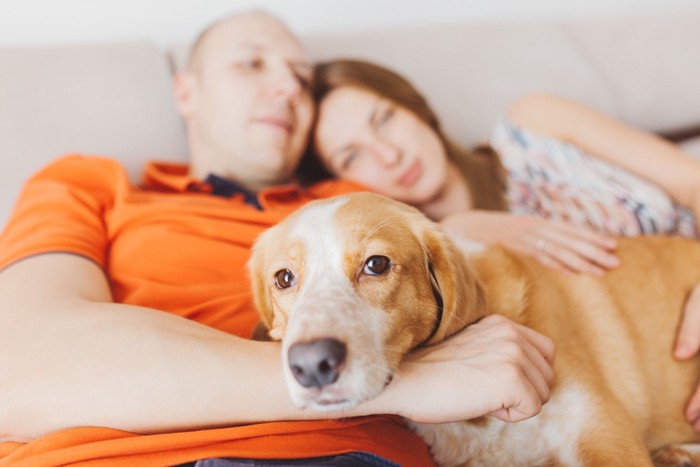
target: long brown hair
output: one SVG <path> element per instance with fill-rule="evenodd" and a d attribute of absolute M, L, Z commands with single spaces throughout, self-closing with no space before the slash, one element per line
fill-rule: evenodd
<path fill-rule="evenodd" d="M 506 210 L 506 203 L 504 193 L 504 171 L 497 153 L 488 145 L 479 146 L 471 150 L 466 150 L 450 140 L 442 131 L 437 117 L 425 99 L 408 80 L 388 69 L 366 61 L 344 59 L 317 64 L 314 71 L 314 98 L 318 104 L 334 89 L 345 86 L 352 86 L 362 88 L 389 100 L 411 112 L 433 129 L 444 146 L 448 157 L 455 162 L 467 182 L 475 209 Z M 332 176 L 322 165 L 311 147 L 300 164 L 299 174 L 306 181 L 313 181 Z"/>

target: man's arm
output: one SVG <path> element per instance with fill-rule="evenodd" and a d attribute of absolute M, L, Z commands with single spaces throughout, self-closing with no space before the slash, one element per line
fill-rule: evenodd
<path fill-rule="evenodd" d="M 102 269 L 89 260 L 73 254 L 53 253 L 26 258 L 0 273 L 0 375 L 0 439 L 28 440 L 56 430 L 79 426 L 103 426 L 144 433 L 172 431 L 275 420 L 333 418 L 381 413 L 403 414 L 421 421 L 446 422 L 493 413 L 503 419 L 514 420 L 535 415 L 549 396 L 553 347 L 547 338 L 498 316 L 487 318 L 445 342 L 425 349 L 407 360 L 383 396 L 346 412 L 311 412 L 294 408 L 283 384 L 279 343 L 259 342 L 238 338 L 176 316 L 146 308 L 113 303 Z M 436 380 L 452 388 L 447 396 L 435 399 L 429 389 Z M 473 384 L 485 374 L 492 375 L 493 388 Z M 479 396 L 465 399 L 464 394 Z"/>
<path fill-rule="evenodd" d="M 138 432 L 160 432 L 256 421 L 303 417 L 289 402 L 280 376 L 279 345 L 242 339 L 167 313 L 139 307 L 113 303 L 103 271 L 90 260 L 76 255 L 56 253 L 30 257 L 9 267 L 0 274 L 0 375 L 0 439 L 30 439 L 55 430 L 77 426 L 104 426 Z"/>

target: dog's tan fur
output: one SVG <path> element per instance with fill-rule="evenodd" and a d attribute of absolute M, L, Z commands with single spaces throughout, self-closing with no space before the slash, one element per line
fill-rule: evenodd
<path fill-rule="evenodd" d="M 698 361 L 680 363 L 673 360 L 671 350 L 684 303 L 693 287 L 700 282 L 700 242 L 664 237 L 620 239 L 618 251 L 623 266 L 608 272 L 603 279 L 587 275 L 562 275 L 529 258 L 495 247 L 467 258 L 434 224 L 414 209 L 381 196 L 363 193 L 311 204 L 260 237 L 250 262 L 257 306 L 272 338 L 283 340 L 283 354 L 291 344 L 329 336 L 348 344 L 348 361 L 338 382 L 326 390 L 300 388 L 288 374 L 289 391 L 296 404 L 332 409 L 357 404 L 380 393 L 403 356 L 429 337 L 437 317 L 429 264 L 433 268 L 444 303 L 444 316 L 430 343 L 440 341 L 487 314 L 499 313 L 552 337 L 557 349 L 552 400 L 535 418 L 511 425 L 489 417 L 479 422 L 415 426 L 430 445 L 437 462 L 448 465 L 652 465 L 648 451 L 672 444 L 700 441 L 683 417 L 684 407 L 698 379 Z M 389 257 L 394 265 L 389 273 L 379 276 L 362 275 L 362 265 L 369 256 L 379 254 Z M 274 285 L 274 272 L 284 267 L 294 271 L 298 279 L 295 287 L 280 291 Z M 305 224 L 322 211 L 328 223 L 311 227 Z M 340 255 L 342 260 L 331 262 L 332 255 Z M 326 230 L 329 239 L 314 230 Z"/>

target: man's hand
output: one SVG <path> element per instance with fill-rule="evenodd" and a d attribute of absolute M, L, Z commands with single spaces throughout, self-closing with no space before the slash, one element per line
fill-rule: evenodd
<path fill-rule="evenodd" d="M 534 258 L 546 266 L 565 272 L 580 272 L 602 276 L 605 270 L 619 266 L 619 259 L 612 253 L 618 244 L 613 238 L 598 234 L 590 230 L 574 226 L 564 222 L 547 220 L 536 216 L 520 216 L 502 212 L 469 211 L 448 216 L 441 222 L 441 226 L 447 231 L 487 245 L 499 244 L 511 250 Z"/>
<path fill-rule="evenodd" d="M 550 339 L 524 326 L 515 323 L 500 315 L 492 315 L 470 326 L 446 341 L 420 349 L 410 354 L 402 364 L 395 380 L 385 393 L 387 397 L 383 402 L 399 408 L 394 412 L 418 422 L 429 423 L 441 423 L 465 420 L 489 414 L 506 421 L 519 421 L 538 414 L 543 404 L 549 400 L 553 374 L 554 345 Z"/>
<path fill-rule="evenodd" d="M 680 360 L 687 360 L 697 355 L 700 345 L 700 285 L 697 285 L 692 291 L 685 307 L 673 352 L 675 357 Z M 695 391 L 690 400 L 687 406 L 685 415 L 688 422 L 693 425 L 694 430 L 700 432 L 700 385 Z"/>

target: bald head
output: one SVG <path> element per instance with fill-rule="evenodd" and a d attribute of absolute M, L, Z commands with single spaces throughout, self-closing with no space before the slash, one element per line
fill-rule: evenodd
<path fill-rule="evenodd" d="M 312 72 L 311 62 L 297 40 L 282 22 L 266 13 L 254 12 L 228 17 L 216 23 L 203 32 L 194 44 L 187 68 L 176 75 L 174 85 L 178 109 L 185 121 L 190 147 L 191 171 L 194 176 L 203 178 L 212 173 L 234 180 L 252 189 L 257 189 L 277 183 L 288 183 L 305 148 L 314 112 L 310 91 Z"/>
<path fill-rule="evenodd" d="M 295 44 L 295 46 L 301 48 L 299 41 L 282 21 L 278 18 L 266 12 L 257 10 L 243 13 L 237 13 L 219 20 L 210 25 L 202 31 L 191 45 L 187 62 L 187 69 L 193 71 L 198 70 L 201 65 L 201 57 L 211 41 L 216 43 L 219 36 L 224 36 L 226 31 L 234 30 L 238 30 L 240 34 L 245 34 L 253 29 L 262 28 L 269 34 L 278 36 L 282 39 L 291 43 Z"/>

